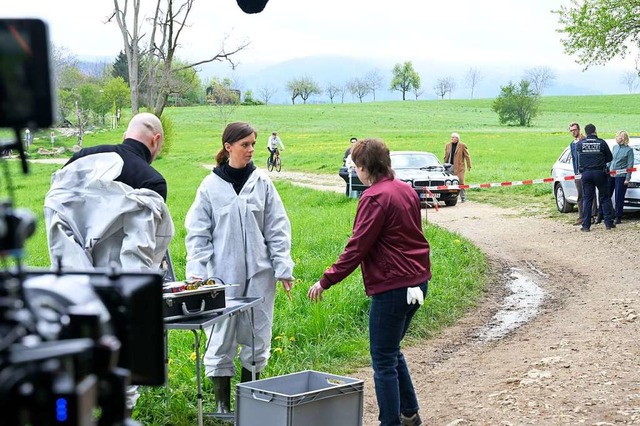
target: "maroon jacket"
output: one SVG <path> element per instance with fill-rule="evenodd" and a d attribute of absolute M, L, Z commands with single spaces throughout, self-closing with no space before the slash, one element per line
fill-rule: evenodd
<path fill-rule="evenodd" d="M 358 205 L 352 235 L 339 259 L 326 271 L 319 283 L 325 290 L 343 280 L 359 266 L 361 266 L 366 295 L 370 296 L 399 288 L 410 287 L 424 283 L 431 278 L 429 244 L 424 236 L 421 223 L 420 200 L 414 189 L 400 180 L 384 178 L 373 185 L 363 192 Z"/>

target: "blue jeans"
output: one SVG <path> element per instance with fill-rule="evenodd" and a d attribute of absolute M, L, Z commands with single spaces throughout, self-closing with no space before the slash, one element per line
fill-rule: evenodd
<path fill-rule="evenodd" d="M 401 426 L 400 413 L 411 415 L 418 411 L 419 407 L 408 368 L 400 348 L 400 344 L 409 326 L 414 315 L 420 306 L 419 304 L 408 305 L 406 300 L 407 288 L 401 288 L 372 296 L 369 321 L 370 347 L 376 395 L 379 409 L 380 426 Z M 419 286 L 426 297 L 428 286 L 428 281 Z"/>

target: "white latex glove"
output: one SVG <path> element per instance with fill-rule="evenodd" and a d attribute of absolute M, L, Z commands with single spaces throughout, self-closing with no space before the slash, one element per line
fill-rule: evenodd
<path fill-rule="evenodd" d="M 412 304 L 418 303 L 419 305 L 423 305 L 424 301 L 424 296 L 420 287 L 410 287 L 412 288 L 407 288 L 407 304 L 411 305 Z"/>

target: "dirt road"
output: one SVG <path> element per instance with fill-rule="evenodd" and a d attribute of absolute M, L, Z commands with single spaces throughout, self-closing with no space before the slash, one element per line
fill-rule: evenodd
<path fill-rule="evenodd" d="M 640 266 L 636 255 L 640 238 L 640 216 L 634 216 L 609 232 L 601 225 L 594 226 L 588 234 L 569 224 L 574 215 L 560 221 L 469 201 L 437 212 L 429 210 L 429 221 L 459 234 L 472 241 L 485 252 L 490 260 L 495 278 L 480 305 L 459 322 L 436 338 L 405 350 L 421 406 L 421 414 L 426 425 L 601 425 L 640 424 L 640 318 Z M 544 300 L 540 311 L 534 319 L 500 339 L 487 341 L 477 337 L 501 306 L 508 291 L 504 288 L 513 267 L 534 277 L 537 284 L 544 292 Z M 365 380 L 365 425 L 376 425 L 377 409 L 370 368 L 353 375 Z M 310 186 L 342 192 L 345 186 L 336 177 L 319 178 L 299 175 Z M 276 178 L 296 180 L 296 174 L 283 174 Z"/>

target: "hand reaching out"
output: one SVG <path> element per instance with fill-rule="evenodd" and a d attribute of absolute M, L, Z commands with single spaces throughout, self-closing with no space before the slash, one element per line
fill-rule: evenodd
<path fill-rule="evenodd" d="M 318 302 L 322 300 L 322 294 L 324 290 L 325 289 L 321 286 L 319 281 L 309 288 L 308 293 L 308 298 L 314 302 Z"/>

